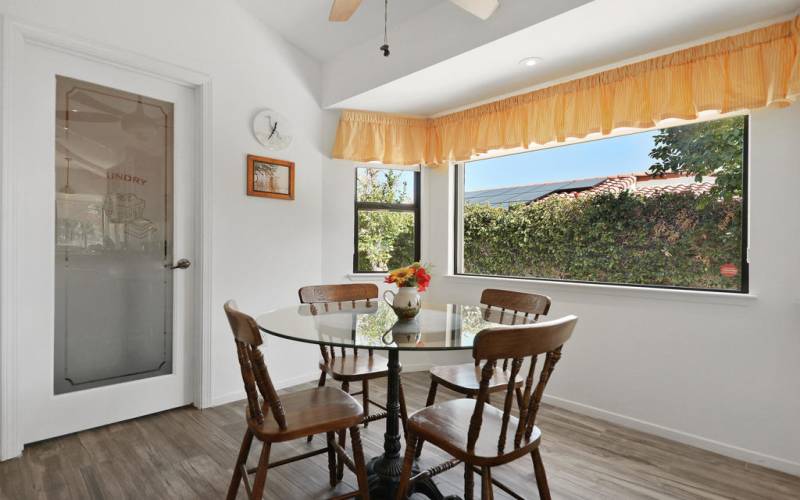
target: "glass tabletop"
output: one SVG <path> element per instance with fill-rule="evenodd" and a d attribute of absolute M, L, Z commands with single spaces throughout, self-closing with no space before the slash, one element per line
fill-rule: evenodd
<path fill-rule="evenodd" d="M 409 321 L 399 321 L 391 307 L 383 301 L 349 303 L 341 305 L 333 304 L 302 305 L 278 309 L 258 316 L 256 321 L 260 329 L 266 333 L 292 340 L 317 344 L 390 350 L 459 350 L 470 349 L 475 335 L 483 329 L 505 325 L 529 323 L 533 321 L 520 315 L 481 306 L 453 304 L 423 304 L 417 317 Z"/>

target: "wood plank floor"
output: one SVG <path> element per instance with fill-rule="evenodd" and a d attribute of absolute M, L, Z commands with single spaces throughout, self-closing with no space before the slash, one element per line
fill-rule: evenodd
<path fill-rule="evenodd" d="M 31 445 L 20 459 L 0 463 L 0 499 L 220 499 L 224 496 L 244 429 L 243 404 L 239 402 L 203 411 L 190 408 L 178 409 Z M 542 453 L 554 499 L 800 499 L 800 478 L 787 475 L 546 405 L 540 413 L 539 424 L 543 432 Z M 270 470 L 267 485 L 267 499 L 319 499 L 354 488 L 356 479 L 346 471 L 344 483 L 332 491 L 328 488 L 327 457 L 323 455 Z M 537 498 L 531 461 L 523 459 L 497 469 L 494 475 L 528 498 Z M 426 372 L 403 375 L 410 410 L 422 407 L 427 393 L 428 379 Z M 383 422 L 374 422 L 362 433 L 367 457 L 381 452 Z M 463 494 L 461 466 L 436 477 L 445 494 Z M 318 437 L 309 447 L 304 440 L 272 447 L 274 460 L 322 445 Z M 432 465 L 445 458 L 433 446 L 425 445 L 422 467 Z M 371 395 L 383 398 L 386 390 L 376 383 Z M 455 395 L 441 388 L 438 397 L 443 400 Z M 496 488 L 496 498 L 510 498 Z"/>

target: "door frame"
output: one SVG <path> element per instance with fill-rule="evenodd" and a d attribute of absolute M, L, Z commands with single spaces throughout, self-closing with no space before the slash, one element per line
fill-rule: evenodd
<path fill-rule="evenodd" d="M 189 88 L 193 91 L 196 121 L 194 148 L 199 165 L 194 187 L 195 239 L 195 287 L 189 291 L 192 303 L 194 331 L 185 333 L 191 336 L 191 352 L 186 354 L 192 365 L 192 397 L 195 407 L 204 408 L 211 404 L 211 342 L 212 200 L 212 78 L 207 74 L 111 46 L 17 21 L 7 16 L 0 16 L 2 61 L 0 71 L 0 198 L 0 461 L 20 456 L 24 447 L 19 426 L 21 418 L 20 406 L 18 350 L 25 327 L 18 323 L 17 312 L 20 308 L 19 291 L 18 260 L 19 251 L 13 243 L 23 229 L 23 219 L 16 209 L 20 195 L 13 187 L 19 167 L 13 165 L 11 134 L 14 112 L 13 78 L 15 69 L 24 65 L 24 51 L 26 44 L 35 45 L 163 80 Z"/>

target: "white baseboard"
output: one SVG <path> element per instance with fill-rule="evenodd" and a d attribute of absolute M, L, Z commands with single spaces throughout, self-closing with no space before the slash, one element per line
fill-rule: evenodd
<path fill-rule="evenodd" d="M 544 395 L 543 399 L 545 403 L 577 413 L 604 420 L 640 431 L 713 452 L 736 459 L 784 472 L 790 474 L 800 476 L 800 463 L 795 462 L 717 441 L 693 434 L 681 431 L 576 402 L 553 396 Z"/>
<path fill-rule="evenodd" d="M 203 408 L 205 409 L 210 408 L 218 406 L 245 399 L 246 398 L 246 394 L 244 390 L 240 390 L 219 396 L 213 397 L 208 405 Z"/>

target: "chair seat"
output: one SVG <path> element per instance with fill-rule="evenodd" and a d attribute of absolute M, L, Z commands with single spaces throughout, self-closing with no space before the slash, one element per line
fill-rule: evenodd
<path fill-rule="evenodd" d="M 365 353 L 356 356 L 350 353 L 345 357 L 338 356 L 326 363 L 323 359 L 319 363 L 320 368 L 328 373 L 334 380 L 358 380 L 378 378 L 384 377 L 388 375 L 388 359 L 382 356 L 376 355 L 370 356 Z"/>
<path fill-rule="evenodd" d="M 264 421 L 260 424 L 253 419 L 248 418 L 248 425 L 258 438 L 272 442 L 280 442 L 310 435 L 349 428 L 358 425 L 363 419 L 363 409 L 359 402 L 351 396 L 340 389 L 333 387 L 322 387 L 281 395 L 281 400 L 288 428 L 281 430 L 275 420 L 269 412 L 267 403 L 263 404 Z"/>
<path fill-rule="evenodd" d="M 481 374 L 482 366 L 477 366 L 473 363 L 465 363 L 465 364 L 442 366 L 437 366 L 430 369 L 431 378 L 440 384 L 454 391 L 464 394 L 472 395 L 478 393 Z M 507 389 L 510 373 L 502 369 L 502 367 L 496 367 L 495 372 L 489 383 L 489 391 L 494 392 Z M 523 377 L 517 375 L 515 379 L 515 385 L 520 386 L 524 383 Z"/>
<path fill-rule="evenodd" d="M 503 452 L 498 452 L 498 444 L 503 418 L 503 411 L 488 404 L 484 405 L 482 425 L 474 450 L 467 452 L 467 442 L 470 422 L 476 403 L 473 399 L 456 399 L 424 408 L 409 417 L 408 424 L 410 431 L 459 459 L 467 461 L 477 466 L 504 464 L 529 453 L 539 445 L 541 434 L 540 429 L 534 425 L 530 439 L 521 438 L 520 448 L 514 448 L 514 439 L 518 424 L 518 420 L 514 415 L 510 415 Z"/>

